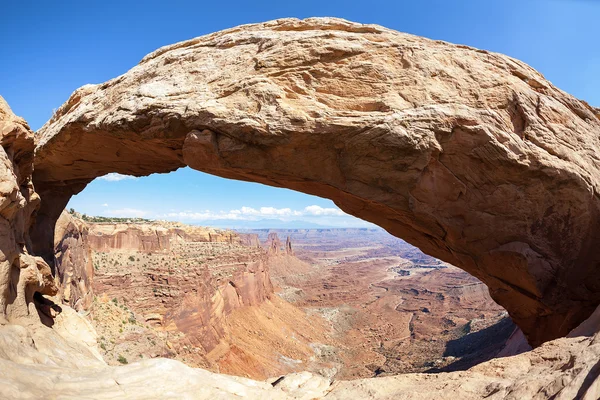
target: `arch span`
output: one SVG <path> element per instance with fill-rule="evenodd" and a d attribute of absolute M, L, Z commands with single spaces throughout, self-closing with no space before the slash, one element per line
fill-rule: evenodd
<path fill-rule="evenodd" d="M 160 48 L 125 74 L 101 85 L 88 85 L 78 89 L 37 134 L 34 183 L 43 200 L 32 234 L 37 253 L 50 257 L 54 223 L 71 196 L 95 178 L 111 171 L 138 176 L 169 171 L 184 165 L 222 177 L 259 182 L 330 198 L 344 211 L 374 223 L 432 255 L 464 269 L 487 284 L 494 299 L 505 307 L 533 345 L 564 335 L 586 318 L 600 302 L 600 252 L 596 249 L 600 239 L 600 111 L 557 89 L 536 71 L 521 62 L 502 55 L 400 33 L 377 26 L 363 25 L 336 19 L 287 19 L 235 28 Z"/>

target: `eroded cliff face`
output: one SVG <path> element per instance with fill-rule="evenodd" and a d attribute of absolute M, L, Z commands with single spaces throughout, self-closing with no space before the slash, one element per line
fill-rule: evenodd
<path fill-rule="evenodd" d="M 97 270 L 93 286 L 96 295 L 124 306 L 136 315 L 138 319 L 151 325 L 159 332 L 166 332 L 173 355 L 191 365 L 214 369 L 221 359 L 227 355 L 233 343 L 227 325 L 227 318 L 237 309 L 248 307 L 259 307 L 273 296 L 273 289 L 266 266 L 264 252 L 226 243 L 195 242 L 188 241 L 179 243 L 171 243 L 168 250 L 141 251 L 94 249 L 94 264 Z M 132 336 L 129 340 L 137 341 Z"/>
<path fill-rule="evenodd" d="M 78 311 L 88 310 L 93 303 L 93 281 L 94 271 L 92 263 L 92 250 L 89 239 L 89 228 L 86 223 L 64 211 L 57 222 L 55 230 L 55 256 L 54 261 L 55 277 L 58 284 L 58 296 L 60 300 Z"/>
<path fill-rule="evenodd" d="M 104 358 L 110 365 L 120 365 L 119 359 L 132 360 L 164 356 L 182 361 L 191 366 L 259 379 L 306 369 L 314 371 L 331 365 L 315 359 L 314 344 L 326 342 L 324 322 L 315 316 L 311 316 L 274 295 L 269 268 L 275 257 L 256 244 L 257 235 L 249 235 L 248 244 L 235 232 L 162 221 L 142 223 L 88 223 L 63 211 L 56 229 L 55 262 L 59 287 L 59 300 L 87 314 L 97 330 Z"/>
<path fill-rule="evenodd" d="M 90 223 L 89 241 L 92 249 L 98 251 L 122 250 L 143 251 L 150 252 L 171 249 L 171 243 L 180 242 L 206 242 L 229 243 L 241 243 L 242 239 L 234 232 L 203 227 L 194 227 L 176 223 L 162 222 L 158 223 L 137 224 L 117 223 Z"/>
<path fill-rule="evenodd" d="M 523 62 L 495 53 L 412 36 L 373 25 L 363 25 L 337 19 L 319 18 L 303 20 L 287 19 L 238 27 L 164 47 L 150 54 L 127 73 L 103 84 L 80 87 L 38 133 L 34 181 L 44 200 L 32 233 L 38 255 L 51 254 L 52 227 L 71 195 L 83 189 L 94 178 L 110 172 L 138 175 L 170 171 L 185 165 L 215 175 L 284 187 L 332 199 L 342 210 L 376 224 L 434 256 L 466 270 L 487 285 L 493 298 L 504 307 L 534 345 L 566 334 L 591 313 L 600 302 L 600 253 L 596 249 L 600 236 L 600 112 L 560 90 Z"/>
<path fill-rule="evenodd" d="M 40 200 L 34 189 L 31 179 L 34 145 L 33 134 L 24 120 L 14 115 L 2 97 L 0 97 L 0 261 L 0 325 L 8 322 L 31 323 L 39 323 L 44 316 L 38 316 L 38 312 L 51 314 L 50 309 L 35 295 L 54 295 L 57 291 L 50 267 L 39 257 L 32 255 L 28 232 L 31 225 L 33 216 L 39 206 Z"/>

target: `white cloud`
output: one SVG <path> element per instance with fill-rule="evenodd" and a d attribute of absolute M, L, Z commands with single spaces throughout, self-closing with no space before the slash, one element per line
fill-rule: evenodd
<path fill-rule="evenodd" d="M 304 219 L 318 217 L 348 217 L 350 216 L 337 208 L 324 208 L 316 205 L 308 206 L 301 210 L 293 210 L 289 208 L 261 207 L 257 209 L 245 206 L 238 209 L 234 209 L 227 211 L 222 211 L 214 212 L 210 210 L 206 210 L 199 212 L 192 212 L 188 210 L 180 212 L 170 212 L 162 216 L 171 219 L 194 220 L 220 220 L 225 219 L 229 220 L 250 221 L 255 221 L 263 219 L 278 219 L 284 221 L 288 221 L 296 219 Z"/>
<path fill-rule="evenodd" d="M 102 207 L 106 207 L 110 206 L 106 203 L 102 204 Z"/>
<path fill-rule="evenodd" d="M 109 210 L 107 213 L 112 216 L 119 217 L 128 218 L 126 217 L 135 218 L 141 218 L 147 215 L 149 213 L 148 212 L 141 210 L 130 208 L 122 208 L 124 209 L 113 210 Z"/>
<path fill-rule="evenodd" d="M 229 213 L 245 216 L 270 217 L 279 217 L 300 216 L 303 214 L 299 211 L 292 210 L 289 208 L 283 208 L 279 209 L 272 207 L 260 207 L 259 209 L 255 209 L 250 207 L 243 207 L 238 210 L 230 210 Z"/>
<path fill-rule="evenodd" d="M 134 180 L 138 178 L 133 176 L 128 175 L 124 175 L 116 173 L 110 173 L 105 175 L 98 178 L 99 179 L 111 182 L 119 181 L 124 180 Z"/>
<path fill-rule="evenodd" d="M 311 205 L 304 208 L 305 215 L 306 214 L 318 216 L 344 216 L 348 215 L 341 210 L 337 208 L 324 208 L 317 205 Z"/>

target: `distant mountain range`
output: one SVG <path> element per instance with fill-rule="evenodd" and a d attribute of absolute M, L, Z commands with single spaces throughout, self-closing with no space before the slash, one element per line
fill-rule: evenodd
<path fill-rule="evenodd" d="M 325 225 L 304 221 L 297 220 L 291 221 L 284 221 L 277 219 L 266 219 L 254 221 L 224 220 L 217 220 L 193 222 L 182 222 L 193 225 L 211 226 L 212 227 L 241 230 L 246 229 L 312 229 L 335 228 L 359 228 L 365 226 L 345 226 Z"/>

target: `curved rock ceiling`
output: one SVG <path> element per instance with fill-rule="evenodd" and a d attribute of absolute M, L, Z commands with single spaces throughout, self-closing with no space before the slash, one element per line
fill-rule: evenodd
<path fill-rule="evenodd" d="M 37 134 L 34 183 L 43 200 L 32 234 L 36 254 L 51 256 L 53 225 L 70 198 L 96 177 L 112 172 L 141 176 L 157 172 L 169 172 L 185 165 L 210 174 L 288 188 L 331 199 L 344 211 L 374 223 L 432 255 L 464 269 L 487 284 L 494 299 L 505 307 L 533 345 L 564 335 L 589 315 L 600 302 L 600 194 L 600 111 L 556 88 L 530 66 L 506 56 L 458 45 L 416 37 L 376 26 L 322 18 L 304 20 L 288 19 L 239 27 L 168 46 L 151 53 L 127 73 L 101 85 L 88 85 L 78 89 Z"/>

